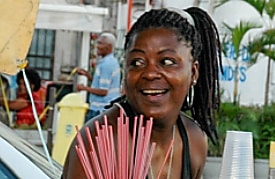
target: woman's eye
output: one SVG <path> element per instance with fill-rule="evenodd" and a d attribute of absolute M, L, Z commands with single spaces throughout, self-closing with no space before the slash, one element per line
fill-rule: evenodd
<path fill-rule="evenodd" d="M 169 66 L 175 64 L 175 60 L 171 58 L 165 58 L 162 60 L 162 64 L 166 66 Z"/>
<path fill-rule="evenodd" d="M 135 67 L 142 66 L 144 63 L 145 62 L 141 59 L 135 59 L 131 61 L 130 65 Z"/>

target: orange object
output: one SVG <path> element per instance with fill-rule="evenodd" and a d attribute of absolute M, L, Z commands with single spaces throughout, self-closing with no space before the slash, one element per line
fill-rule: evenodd
<path fill-rule="evenodd" d="M 127 27 L 127 31 L 129 31 L 131 27 L 132 12 L 132 8 L 133 2 L 132 0 L 128 0 L 128 12 Z"/>

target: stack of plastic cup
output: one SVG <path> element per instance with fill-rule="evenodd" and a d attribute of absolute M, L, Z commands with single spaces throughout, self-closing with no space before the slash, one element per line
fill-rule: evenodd
<path fill-rule="evenodd" d="M 227 131 L 225 142 L 222 162 L 220 175 L 219 179 L 253 179 L 254 177 L 254 167 L 253 146 L 253 137 L 251 132 L 235 131 Z"/>

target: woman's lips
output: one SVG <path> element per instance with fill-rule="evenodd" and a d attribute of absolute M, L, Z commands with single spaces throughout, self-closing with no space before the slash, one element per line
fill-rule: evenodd
<path fill-rule="evenodd" d="M 141 93 L 145 95 L 155 95 L 153 96 L 158 95 L 164 94 L 168 91 L 164 89 L 149 89 L 147 90 L 141 90 Z"/>
<path fill-rule="evenodd" d="M 145 89 L 147 90 L 142 90 L 140 91 L 143 96 L 143 98 L 144 96 L 146 100 L 150 102 L 161 102 L 159 101 L 164 99 L 163 98 L 168 91 L 167 89 Z"/>

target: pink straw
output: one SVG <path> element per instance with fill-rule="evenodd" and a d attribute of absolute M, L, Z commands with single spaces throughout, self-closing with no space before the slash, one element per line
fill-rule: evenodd
<path fill-rule="evenodd" d="M 138 131 L 138 135 L 136 151 L 135 166 L 136 166 L 134 170 L 134 178 L 139 178 L 139 173 L 141 169 L 142 152 L 143 144 L 142 142 L 144 141 L 144 130 L 145 130 L 143 126 L 143 116 L 140 116 L 139 123 Z"/>
<path fill-rule="evenodd" d="M 78 127 L 76 126 L 77 133 L 76 137 L 78 144 L 79 142 L 79 147 L 83 155 L 86 166 L 91 170 L 88 171 L 91 171 L 91 176 L 92 176 L 94 177 L 92 173 L 92 168 L 90 163 L 89 160 L 88 154 L 87 154 L 85 146 L 80 132 L 79 131 Z"/>
<path fill-rule="evenodd" d="M 81 150 L 78 146 L 75 146 L 75 149 L 82 165 L 86 176 L 89 178 L 87 179 L 93 179 L 93 177 L 91 175 L 89 170 L 91 169 L 87 167 L 83 154 Z"/>
<path fill-rule="evenodd" d="M 165 157 L 165 159 L 161 168 L 160 169 L 157 179 L 159 179 L 164 167 L 167 160 L 171 151 L 173 144 L 174 140 L 172 138 L 172 140 L 169 147 Z"/>
<path fill-rule="evenodd" d="M 156 147 L 156 143 L 154 142 L 153 142 L 148 156 L 145 167 L 145 170 L 144 170 L 142 178 L 146 178 L 146 176 L 149 170 L 151 161 L 153 156 L 153 152 L 154 152 Z"/>
<path fill-rule="evenodd" d="M 118 179 L 117 171 L 116 173 L 117 169 L 117 164 L 116 155 L 114 141 L 113 130 L 112 126 L 109 126 L 109 129 L 110 133 L 109 131 L 110 137 L 111 148 L 112 158 L 112 163 L 111 161 L 112 165 L 113 172 L 112 176 L 113 178 L 117 177 Z"/>
<path fill-rule="evenodd" d="M 145 166 L 145 162 L 147 157 L 149 146 L 148 148 L 151 136 L 150 133 L 151 135 L 152 125 L 152 119 L 151 119 L 146 122 L 145 133 L 143 145 L 141 160 L 141 164 L 139 165 L 144 166 Z M 139 169 L 143 171 L 144 169 L 145 168 L 141 169 L 143 168 Z M 143 173 L 141 172 L 140 172 L 141 174 Z"/>
<path fill-rule="evenodd" d="M 92 171 L 92 169 L 91 165 L 89 161 L 88 155 L 84 146 L 84 143 L 81 135 L 78 129 L 78 127 L 76 127 L 77 131 L 77 133 L 76 137 L 77 141 L 79 144 L 80 145 L 76 146 L 76 152 L 77 152 L 79 157 L 81 161 L 82 163 L 83 161 L 84 167 L 83 165 L 85 172 L 88 172 L 88 176 L 92 178 L 94 178 Z"/>
<path fill-rule="evenodd" d="M 121 141 L 122 137 L 122 130 L 121 132 L 122 127 L 121 124 L 122 126 L 121 121 L 123 120 L 119 117 L 117 120 L 117 132 L 118 136 L 117 140 L 118 152 L 118 157 L 117 155 L 118 161 L 118 178 L 122 178 L 122 165 L 121 161 L 122 162 L 121 158 L 122 156 L 122 145 L 121 143 L 122 139 Z"/>
<path fill-rule="evenodd" d="M 137 120 L 139 118 L 135 117 L 134 120 L 133 132 L 132 141 L 131 152 L 130 165 L 130 169 L 129 178 L 133 178 L 132 176 L 133 172 L 134 160 L 133 162 L 135 149 L 136 136 Z"/>
<path fill-rule="evenodd" d="M 101 179 L 101 178 L 103 179 L 102 172 L 101 172 L 99 164 L 97 155 L 96 154 L 96 153 L 92 140 L 90 131 L 88 127 L 85 128 L 86 135 L 90 148 L 90 154 L 92 161 L 93 166 L 95 166 L 96 170 L 95 168 L 96 172 L 97 178 Z"/>
<path fill-rule="evenodd" d="M 77 142 L 75 149 L 85 173 L 88 179 L 92 179 L 96 178 L 101 179 L 112 179 L 116 178 L 121 179 L 144 179 L 147 175 L 156 145 L 156 143 L 152 143 L 151 147 L 149 147 L 153 123 L 153 119 L 151 118 L 144 123 L 143 115 L 134 118 L 133 131 L 132 137 L 129 134 L 129 117 L 124 117 L 122 109 L 120 115 L 117 119 L 117 147 L 116 149 L 113 133 L 113 127 L 108 125 L 108 121 L 106 116 L 104 116 L 104 124 L 100 125 L 98 121 L 95 121 L 96 136 L 95 137 L 95 144 L 93 142 L 89 127 L 85 127 L 85 132 L 89 150 L 88 155 L 81 135 L 77 126 L 77 133 L 76 138 Z M 174 141 L 172 140 L 158 175 L 158 179 L 162 172 L 171 150 Z M 132 138 L 130 144 L 129 141 L 130 137 Z M 96 177 L 94 175 L 93 170 L 94 170 Z"/>

